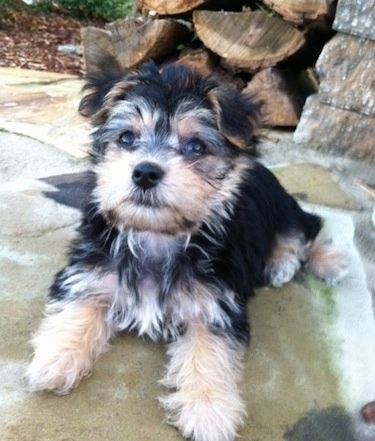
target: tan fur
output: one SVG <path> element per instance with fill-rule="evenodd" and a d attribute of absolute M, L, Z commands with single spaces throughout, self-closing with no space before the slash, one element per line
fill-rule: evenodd
<path fill-rule="evenodd" d="M 129 90 L 137 85 L 139 83 L 136 81 L 127 81 L 125 80 L 118 83 L 110 90 L 105 98 L 103 105 L 97 113 L 92 116 L 92 120 L 96 122 L 101 123 L 105 121 L 115 105 L 115 104 L 119 97 Z M 93 92 L 88 90 L 88 94 Z"/>
<path fill-rule="evenodd" d="M 266 276 L 269 280 L 269 282 L 272 286 L 279 287 L 288 282 L 292 279 L 301 266 L 301 262 L 304 258 L 305 248 L 301 237 L 297 235 L 298 236 L 278 236 L 274 247 L 271 254 L 268 258 L 266 263 L 265 272 Z"/>
<path fill-rule="evenodd" d="M 226 179 L 218 183 L 214 179 L 210 182 L 205 164 L 209 167 L 211 174 L 214 166 L 216 171 L 224 167 L 217 158 L 213 165 L 210 158 L 200 164 L 201 173 L 197 172 L 197 166 L 186 164 L 179 155 L 172 155 L 164 161 L 156 155 L 147 159 L 160 165 L 166 173 L 161 184 L 155 189 L 154 196 L 158 203 L 153 207 L 145 207 L 131 201 L 134 188 L 131 177 L 133 168 L 141 161 L 142 156 L 138 157 L 137 153 L 130 153 L 114 147 L 109 148 L 104 159 L 97 168 L 98 185 L 95 191 L 102 212 L 108 215 L 109 222 L 113 216 L 116 225 L 122 225 L 124 229 L 134 229 L 138 231 L 150 231 L 168 234 L 176 234 L 182 231 L 191 232 L 199 228 L 204 220 L 208 219 L 214 209 L 223 207 L 222 200 L 230 201 L 242 180 L 242 170 L 249 165 L 243 164 L 239 158 L 237 163 Z M 189 192 L 185 187 L 189 182 Z"/>
<path fill-rule="evenodd" d="M 343 276 L 347 266 L 347 262 L 345 256 L 333 247 L 324 237 L 324 233 L 320 233 L 314 241 L 315 242 L 305 244 L 300 236 L 278 236 L 275 246 L 267 261 L 265 269 L 265 274 L 268 278 L 271 285 L 278 287 L 290 281 L 301 266 L 301 262 L 305 264 L 307 269 L 328 283 L 332 283 Z"/>
<path fill-rule="evenodd" d="M 170 345 L 168 353 L 170 357 L 168 369 L 161 383 L 167 387 L 175 389 L 173 393 L 160 399 L 161 403 L 167 411 L 167 421 L 178 428 L 185 437 L 201 441 L 226 441 L 233 440 L 238 430 L 243 424 L 246 412 L 244 403 L 240 396 L 237 385 L 242 371 L 242 350 L 231 347 L 226 339 L 215 335 L 204 325 L 191 323 L 185 335 Z"/>
<path fill-rule="evenodd" d="M 178 133 L 180 139 L 188 139 L 192 137 L 197 136 L 205 131 L 207 124 L 203 125 L 202 121 L 209 121 L 214 119 L 212 112 L 207 109 L 201 108 L 196 109 L 183 113 L 183 106 L 180 106 L 177 110 L 176 114 L 172 117 L 171 121 L 171 125 L 172 129 Z"/>
<path fill-rule="evenodd" d="M 184 166 L 183 162 L 179 157 L 173 158 L 164 167 L 167 172 L 163 182 L 159 187 L 155 196 L 159 202 L 159 207 L 145 207 L 132 202 L 133 185 L 131 180 L 132 170 L 137 163 L 135 155 L 115 151 L 112 153 L 108 153 L 106 158 L 98 170 L 98 180 L 97 195 L 104 213 L 110 213 L 115 215 L 116 225 L 123 225 L 124 229 L 134 229 L 140 231 L 155 231 L 167 234 L 176 234 L 182 230 L 185 223 L 196 224 L 196 220 L 201 221 L 206 215 L 205 199 L 213 192 L 213 187 L 203 180 L 199 180 L 192 169 Z M 186 191 L 186 182 L 191 182 L 190 192 Z M 173 173 L 168 173 L 169 168 L 173 168 Z"/>
<path fill-rule="evenodd" d="M 32 341 L 34 349 L 34 358 L 27 371 L 28 382 L 31 390 L 44 390 L 53 391 L 58 394 L 66 394 L 77 385 L 80 380 L 90 374 L 92 365 L 95 360 L 107 347 L 111 333 L 111 329 L 105 319 L 108 309 L 91 298 L 80 303 L 76 302 L 53 302 L 46 305 L 46 315 Z"/>
<path fill-rule="evenodd" d="M 218 128 L 222 135 L 227 138 L 230 143 L 241 149 L 245 149 L 250 151 L 255 150 L 253 146 L 249 145 L 248 139 L 245 139 L 239 136 L 230 135 L 223 125 L 222 120 L 223 109 L 222 104 L 220 101 L 222 92 L 218 89 L 215 89 L 207 93 L 207 97 L 210 101 L 212 105 L 216 115 Z M 259 124 L 255 112 L 253 116 L 247 115 L 248 122 L 250 127 L 258 127 Z"/>
<path fill-rule="evenodd" d="M 308 256 L 307 268 L 320 278 L 329 283 L 333 283 L 345 274 L 347 267 L 347 260 L 345 256 L 337 250 L 320 235 L 318 236 L 309 249 Z"/>

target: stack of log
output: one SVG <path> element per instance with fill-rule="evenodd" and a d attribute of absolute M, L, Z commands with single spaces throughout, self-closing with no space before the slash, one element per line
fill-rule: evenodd
<path fill-rule="evenodd" d="M 108 24 L 105 29 L 89 27 L 82 30 L 82 39 L 87 72 L 135 67 L 146 60 L 153 59 L 160 64 L 172 61 L 185 64 L 204 74 L 212 74 L 249 94 L 254 95 L 263 103 L 262 111 L 267 124 L 271 126 L 295 127 L 298 123 L 306 98 L 317 90 L 318 85 L 314 69 L 314 65 L 324 45 L 333 36 L 332 27 L 336 0 L 221 0 L 136 0 L 136 8 L 134 16 Z"/>
<path fill-rule="evenodd" d="M 319 92 L 308 98 L 300 121 L 294 134 L 294 140 L 299 143 L 304 143 L 317 148 L 355 157 L 366 158 L 375 163 L 375 0 L 339 0 L 333 27 L 338 32 L 323 49 L 316 66 L 320 81 Z"/>

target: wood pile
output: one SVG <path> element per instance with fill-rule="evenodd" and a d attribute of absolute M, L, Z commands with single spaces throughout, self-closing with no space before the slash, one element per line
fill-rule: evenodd
<path fill-rule="evenodd" d="M 82 41 L 87 72 L 136 67 L 145 60 L 152 59 L 159 63 L 174 61 L 185 64 L 204 74 L 212 74 L 262 101 L 263 114 L 267 125 L 292 127 L 297 126 L 306 98 L 318 89 L 314 67 L 325 43 L 333 36 L 332 23 L 334 17 L 336 0 L 230 0 L 136 0 L 136 8 L 134 16 L 108 24 L 105 29 L 89 27 L 82 30 Z"/>
<path fill-rule="evenodd" d="M 375 0 L 339 0 L 333 27 L 338 32 L 324 48 L 316 64 L 320 84 L 318 92 L 309 97 L 305 105 L 301 119 L 294 134 L 294 140 L 299 143 L 304 143 L 320 149 L 349 155 L 353 157 L 366 158 L 375 163 Z"/>

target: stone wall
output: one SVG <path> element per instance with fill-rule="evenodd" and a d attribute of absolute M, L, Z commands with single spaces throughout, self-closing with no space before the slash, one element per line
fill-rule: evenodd
<path fill-rule="evenodd" d="M 320 82 L 318 93 L 311 96 L 306 101 L 301 118 L 294 135 L 294 142 L 308 144 L 316 148 L 341 154 L 347 154 L 352 157 L 367 158 L 375 163 L 375 0 L 339 0 L 337 7 L 333 28 L 338 32 L 325 46 L 317 62 L 316 67 Z"/>

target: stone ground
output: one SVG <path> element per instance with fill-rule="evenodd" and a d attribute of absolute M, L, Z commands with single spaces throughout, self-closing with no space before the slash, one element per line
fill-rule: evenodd
<path fill-rule="evenodd" d="M 77 183 L 89 164 L 86 153 L 88 125 L 76 112 L 82 82 L 71 76 L 0 68 L 0 244 L 0 392 L 0 439 L 6 441 L 85 441 L 89 440 L 165 441 L 182 439 L 177 431 L 163 423 L 163 412 L 158 406 L 157 397 L 165 392 L 158 382 L 162 374 L 165 357 L 163 346 L 140 340 L 131 335 L 123 335 L 115 341 L 111 350 L 99 360 L 91 377 L 83 382 L 72 394 L 62 397 L 46 394 L 29 394 L 23 380 L 24 370 L 31 356 L 29 337 L 39 324 L 48 289 L 54 274 L 64 264 L 66 247 L 73 236 L 80 214 L 69 202 L 78 198 Z M 305 274 L 298 275 L 294 281 L 281 289 L 262 288 L 248 306 L 252 325 L 252 341 L 247 355 L 243 386 L 249 417 L 241 435 L 245 441 L 369 441 L 375 439 L 375 428 L 362 422 L 359 411 L 363 405 L 375 399 L 375 329 L 371 299 L 375 294 L 375 230 L 372 218 L 374 202 L 368 189 L 375 184 L 374 167 L 364 162 L 324 155 L 294 144 L 291 133 L 272 131 L 262 147 L 263 161 L 273 169 L 286 188 L 309 209 L 322 214 L 334 243 L 348 255 L 349 272 L 336 287 L 329 287 Z"/>

